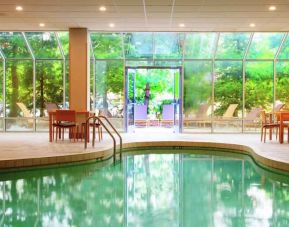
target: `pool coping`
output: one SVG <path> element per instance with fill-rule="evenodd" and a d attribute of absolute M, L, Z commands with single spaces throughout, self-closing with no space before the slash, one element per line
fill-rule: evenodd
<path fill-rule="evenodd" d="M 238 144 L 231 143 L 213 142 L 201 142 L 195 141 L 176 140 L 172 141 L 150 141 L 128 142 L 123 143 L 123 149 L 138 148 L 161 147 L 174 147 L 181 150 L 182 147 L 198 147 L 215 148 L 228 149 L 230 153 L 242 153 L 250 156 L 259 164 L 271 168 L 278 170 L 289 172 L 289 163 L 279 160 L 266 157 L 259 152 L 257 148 L 253 148 L 249 146 Z M 59 165 L 67 163 L 79 162 L 91 160 L 104 160 L 110 158 L 113 154 L 113 150 L 111 146 L 107 145 L 101 149 L 97 148 L 93 149 L 83 150 L 82 152 L 70 154 L 27 158 L 0 160 L 0 170 L 7 169 L 19 168 L 24 167 L 31 167 L 51 165 Z"/>

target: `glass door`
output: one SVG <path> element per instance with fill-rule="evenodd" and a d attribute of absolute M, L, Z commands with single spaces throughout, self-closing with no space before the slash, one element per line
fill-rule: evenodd
<path fill-rule="evenodd" d="M 126 67 L 125 74 L 125 126 L 126 132 L 134 132 L 137 126 L 139 128 L 145 128 L 149 127 L 153 130 L 159 127 L 164 128 L 168 128 L 168 131 L 176 133 L 183 131 L 182 130 L 182 71 L 181 67 L 161 67 L 149 66 L 143 67 L 139 66 L 137 67 Z M 138 121 L 139 112 L 142 107 L 147 107 L 146 116 L 146 123 Z"/>
<path fill-rule="evenodd" d="M 182 80 L 181 78 L 182 72 L 180 67 L 179 67 L 175 69 L 171 69 L 173 70 L 174 78 L 174 132 L 177 133 L 182 132 Z"/>

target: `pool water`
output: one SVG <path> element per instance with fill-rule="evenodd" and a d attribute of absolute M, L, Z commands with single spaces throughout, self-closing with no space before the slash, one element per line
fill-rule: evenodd
<path fill-rule="evenodd" d="M 230 157 L 194 154 L 183 153 L 185 154 L 145 154 L 124 156 L 123 161 L 115 165 L 109 160 L 105 162 L 94 162 L 78 165 L 1 173 L 0 178 L 0 211 L 1 215 L 0 226 L 155 226 L 159 227 L 164 226 L 258 226 L 262 227 L 271 226 L 289 226 L 289 177 L 262 169 L 246 156 Z"/>

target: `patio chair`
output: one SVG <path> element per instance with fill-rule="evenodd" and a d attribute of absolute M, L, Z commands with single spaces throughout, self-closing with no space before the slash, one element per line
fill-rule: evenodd
<path fill-rule="evenodd" d="M 163 105 L 162 118 L 160 124 L 162 126 L 170 127 L 173 126 L 174 122 L 175 113 L 174 112 L 174 106 L 173 104 L 169 104 L 167 105 Z"/>
<path fill-rule="evenodd" d="M 147 112 L 148 106 L 143 104 L 138 104 L 134 106 L 134 118 L 135 126 L 146 127 L 147 127 L 148 120 L 147 117 Z"/>
<path fill-rule="evenodd" d="M 210 111 L 212 107 L 212 106 L 206 103 L 202 103 L 204 104 L 200 104 L 199 108 L 196 113 L 191 116 L 189 114 L 189 116 L 184 118 L 184 124 L 185 126 L 189 126 L 190 123 L 196 123 L 197 125 L 201 125 L 205 126 L 206 123 L 210 123 L 208 116 L 210 115 Z"/>
<path fill-rule="evenodd" d="M 70 135 L 73 136 L 75 142 L 76 134 L 76 130 L 77 126 L 76 121 L 76 114 L 74 110 L 56 110 L 54 121 L 52 125 L 54 131 L 54 127 L 56 130 L 56 142 L 58 137 L 58 131 L 61 135 L 61 129 L 62 131 L 62 140 L 64 140 L 64 133 L 65 129 L 69 129 Z M 53 138 L 54 136 L 54 132 L 53 133 Z"/>
<path fill-rule="evenodd" d="M 59 109 L 58 105 L 55 103 L 50 102 L 46 102 L 45 104 L 45 108 L 47 112 L 47 113 L 52 110 L 56 110 Z"/>
<path fill-rule="evenodd" d="M 34 117 L 33 116 L 24 103 L 20 102 L 18 102 L 16 103 L 19 108 L 21 111 L 23 115 L 23 117 L 28 118 Z"/>
<path fill-rule="evenodd" d="M 97 128 L 98 132 L 98 135 L 99 141 L 103 139 L 102 131 L 102 127 L 99 121 L 97 119 L 94 124 L 93 121 L 89 122 L 89 126 L 92 127 L 93 127 Z M 90 112 L 90 116 L 101 116 L 102 114 L 100 110 L 95 110 L 94 112 Z"/>
<path fill-rule="evenodd" d="M 263 109 L 258 107 L 254 108 L 252 108 L 249 112 L 244 118 L 244 126 L 247 127 L 254 127 L 258 126 L 259 128 L 260 118 L 260 111 L 264 110 Z"/>
<path fill-rule="evenodd" d="M 224 119 L 228 119 L 233 118 L 234 112 L 235 112 L 238 105 L 239 104 L 230 104 L 225 112 L 222 117 Z"/>
<path fill-rule="evenodd" d="M 262 110 L 260 111 L 261 127 L 261 142 L 263 139 L 263 132 L 264 134 L 264 144 L 266 141 L 266 130 L 268 129 L 272 129 L 276 128 L 276 140 L 278 137 L 278 132 L 280 125 L 280 123 L 273 122 L 273 123 L 268 122 L 267 119 L 266 114 L 264 110 Z"/>
<path fill-rule="evenodd" d="M 31 128 L 33 125 L 34 120 L 32 119 L 33 117 L 32 113 L 30 112 L 25 104 L 21 102 L 17 102 L 16 104 L 21 111 L 23 115 L 24 118 L 28 118 L 27 123 L 29 128 Z"/>
<path fill-rule="evenodd" d="M 274 112 L 277 112 L 281 110 L 285 105 L 286 104 L 280 103 L 278 105 L 277 103 L 274 107 Z"/>

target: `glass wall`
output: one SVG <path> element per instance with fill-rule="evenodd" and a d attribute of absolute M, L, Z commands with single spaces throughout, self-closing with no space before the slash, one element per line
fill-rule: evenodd
<path fill-rule="evenodd" d="M 152 32 L 118 33 L 97 33 L 93 32 L 90 34 L 96 69 L 91 81 L 95 86 L 91 87 L 96 97 L 93 105 L 95 109 L 100 108 L 99 103 L 111 96 L 105 89 L 109 90 L 114 93 L 113 97 L 123 91 L 124 72 L 123 68 L 129 66 L 181 66 L 183 73 L 183 128 L 183 132 L 257 132 L 260 126 L 259 111 L 263 109 L 269 112 L 276 111 L 274 107 L 281 103 L 286 104 L 284 108 L 288 108 L 289 101 L 287 97 L 287 90 L 289 83 L 288 75 L 289 59 L 289 41 L 287 33 L 261 32 L 252 33 L 246 32 L 190 32 L 186 33 L 178 32 Z M 106 68 L 109 61 L 114 62 L 120 62 L 114 72 Z M 122 106 L 117 109 L 123 109 L 123 101 L 118 101 Z M 113 91 L 115 86 L 118 91 Z M 112 109 L 107 103 L 107 108 Z M 113 85 L 110 80 L 114 81 Z"/>
<path fill-rule="evenodd" d="M 0 32 L 0 55 L 1 57 L 0 66 L 0 130 L 11 131 L 36 131 L 48 130 L 48 111 L 46 103 L 55 103 L 59 108 L 68 107 L 68 82 L 68 59 L 68 51 L 69 39 L 68 32 Z"/>
<path fill-rule="evenodd" d="M 181 66 L 184 92 L 183 101 L 183 132 L 257 132 L 260 125 L 259 114 L 260 108 L 269 111 L 275 111 L 274 107 L 282 102 L 288 108 L 289 101 L 287 97 L 289 57 L 289 41 L 287 33 L 273 32 L 173 32 L 114 32 L 104 33 L 90 32 L 91 45 L 90 66 L 90 109 L 97 111 L 101 111 L 113 120 L 119 129 L 123 129 L 124 115 L 124 79 L 125 67 L 130 66 Z M 61 108 L 69 108 L 68 92 L 69 86 L 68 74 L 69 60 L 69 32 L 0 32 L 0 130 L 9 131 L 46 130 L 48 125 L 46 103 L 55 103 Z"/>

